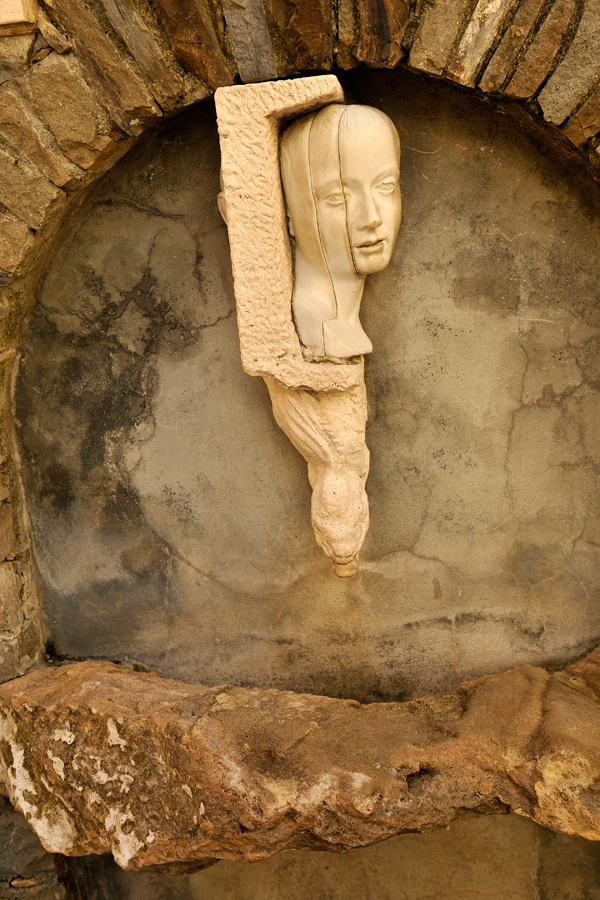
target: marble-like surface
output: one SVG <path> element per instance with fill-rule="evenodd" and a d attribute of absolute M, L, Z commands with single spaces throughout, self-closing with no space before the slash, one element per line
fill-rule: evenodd
<path fill-rule="evenodd" d="M 348 100 L 378 106 L 394 119 L 402 140 L 403 225 L 391 265 L 366 283 L 362 321 L 377 350 L 367 360 L 370 527 L 356 578 L 337 580 L 312 535 L 305 464 L 274 423 L 263 380 L 244 375 L 239 359 L 226 231 L 216 207 L 219 159 L 213 107 L 206 102 L 165 125 L 99 182 L 59 247 L 43 282 L 25 345 L 15 400 L 40 586 L 56 653 L 136 661 L 188 680 L 270 686 L 368 699 L 397 698 L 450 689 L 461 679 L 521 662 L 548 663 L 574 656 L 600 637 L 600 424 L 599 198 L 598 185 L 525 125 L 460 91 L 402 72 L 374 73 L 358 70 L 343 78 Z"/>

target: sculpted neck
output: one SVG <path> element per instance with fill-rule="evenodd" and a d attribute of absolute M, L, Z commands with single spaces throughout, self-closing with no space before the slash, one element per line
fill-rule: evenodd
<path fill-rule="evenodd" d="M 295 322 L 301 342 L 316 357 L 348 358 L 370 352 L 373 348 L 359 321 L 360 306 L 364 289 L 365 277 L 358 274 L 353 270 L 330 277 L 328 272 L 311 264 L 296 246 L 295 267 L 295 285 L 292 303 Z"/>

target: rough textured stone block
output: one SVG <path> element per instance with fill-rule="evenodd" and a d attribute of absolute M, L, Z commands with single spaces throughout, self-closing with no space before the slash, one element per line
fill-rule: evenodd
<path fill-rule="evenodd" d="M 264 10 L 259 0 L 224 0 L 223 9 L 241 79 L 244 83 L 262 81 L 275 78 L 277 74 L 268 25 Z"/>
<path fill-rule="evenodd" d="M 15 564 L 8 562 L 0 564 L 0 632 L 14 633 L 18 630 L 22 623 L 21 598 L 21 579 Z"/>
<path fill-rule="evenodd" d="M 93 16 L 79 0 L 53 0 L 52 9 L 58 23 L 70 39 L 85 73 L 86 79 L 100 100 L 108 109 L 116 122 L 128 133 L 139 134 L 162 114 L 146 86 L 129 62 L 124 57 Z"/>
<path fill-rule="evenodd" d="M 517 68 L 505 91 L 506 96 L 518 98 L 527 98 L 533 95 L 546 77 L 550 69 L 576 7 L 577 0 L 557 0 Z"/>
<path fill-rule="evenodd" d="M 37 670 L 0 688 L 0 771 L 13 804 L 23 813 L 47 850 L 72 855 L 111 852 L 123 868 L 169 867 L 173 874 L 223 858 L 253 861 L 293 848 L 335 850 L 367 845 L 399 833 L 446 827 L 457 815 L 511 809 L 557 831 L 599 840 L 600 824 L 595 788 L 600 772 L 600 651 L 554 674 L 527 665 L 463 685 L 457 695 L 410 702 L 368 704 L 272 690 L 194 686 L 98 661 Z"/>
<path fill-rule="evenodd" d="M 153 95 L 164 109 L 172 109 L 183 88 L 183 81 L 169 64 L 165 54 L 135 6 L 133 0 L 101 0 L 104 9 L 112 25 L 123 40 L 135 60 Z"/>
<path fill-rule="evenodd" d="M 564 58 L 540 94 L 539 101 L 546 120 L 553 124 L 559 125 L 569 116 L 579 101 L 600 78 L 600 54 L 598 50 L 600 43 L 600 0 L 586 0 L 578 30 Z"/>
<path fill-rule="evenodd" d="M 27 81 L 34 109 L 39 117 L 51 130 L 65 156 L 85 170 L 95 165 L 103 154 L 109 154 L 117 147 L 109 134 L 103 132 L 109 125 L 108 116 L 95 100 L 83 77 L 81 68 L 73 53 L 66 56 L 52 54 L 34 67 Z"/>
<path fill-rule="evenodd" d="M 566 124 L 562 129 L 563 134 L 573 143 L 579 146 L 591 137 L 595 136 L 600 130 L 600 88 L 597 88 L 590 96 L 578 111 Z"/>
<path fill-rule="evenodd" d="M 455 56 L 449 65 L 447 74 L 451 79 L 468 86 L 474 86 L 478 71 L 495 38 L 504 17 L 511 12 L 515 5 L 515 0 L 479 0 L 460 42 Z"/>
<path fill-rule="evenodd" d="M 21 222 L 0 214 L 0 271 L 5 273 L 12 274 L 18 269 L 32 243 L 33 237 L 31 229 Z"/>
<path fill-rule="evenodd" d="M 0 36 L 0 83 L 18 77 L 25 73 L 29 67 L 36 34 Z"/>
<path fill-rule="evenodd" d="M 212 88 L 232 84 L 235 76 L 235 68 L 225 56 L 218 38 L 210 6 L 206 0 L 188 0 L 184 5 L 177 0 L 156 0 L 155 5 L 156 11 L 168 37 L 172 48 L 177 58 L 184 68 L 200 77 Z"/>
<path fill-rule="evenodd" d="M 61 187 L 84 174 L 81 170 L 59 154 L 51 134 L 35 116 L 23 97 L 9 85 L 0 92 L 0 134 L 30 162 L 34 164 L 39 170 L 57 186 Z"/>
<path fill-rule="evenodd" d="M 471 0 L 436 0 L 433 4 L 425 8 L 412 46 L 409 60 L 412 67 L 440 76 L 447 66 L 453 46 L 464 29 L 471 7 Z"/>
<path fill-rule="evenodd" d="M 479 86 L 485 92 L 493 92 L 499 90 L 511 71 L 519 52 L 545 4 L 545 0 L 523 0 L 518 9 L 511 23 L 503 36 L 480 81 Z"/>
<path fill-rule="evenodd" d="M 314 0 L 310 4 L 301 0 L 265 0 L 265 5 L 294 64 L 298 70 L 330 70 L 333 60 L 332 9 L 331 0 Z"/>
<path fill-rule="evenodd" d="M 38 170 L 31 167 L 11 149 L 6 146 L 0 146 L 0 203 L 31 227 L 36 229 L 40 227 L 46 218 L 64 199 L 64 193 L 41 174 Z"/>
<path fill-rule="evenodd" d="M 0 8 L 0 26 L 15 24 L 34 21 L 32 6 L 31 0 L 3 0 L 3 4 Z"/>
<path fill-rule="evenodd" d="M 404 0 L 357 0 L 358 32 L 358 41 L 356 49 L 356 56 L 358 60 L 373 66 L 393 68 L 398 62 L 402 54 L 402 40 L 409 16 L 409 4 Z"/>

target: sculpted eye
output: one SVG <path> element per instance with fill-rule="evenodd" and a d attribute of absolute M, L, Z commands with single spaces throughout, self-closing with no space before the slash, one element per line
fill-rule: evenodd
<path fill-rule="evenodd" d="M 396 189 L 397 185 L 396 181 L 392 179 L 387 179 L 379 183 L 378 188 L 381 192 L 389 194 L 393 193 Z"/>
<path fill-rule="evenodd" d="M 329 194 L 325 197 L 325 201 L 328 205 L 333 206 L 339 206 L 343 204 L 345 200 L 344 195 L 341 191 L 336 191 Z"/>

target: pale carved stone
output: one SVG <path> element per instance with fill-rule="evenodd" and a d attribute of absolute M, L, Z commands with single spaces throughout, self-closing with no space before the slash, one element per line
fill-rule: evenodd
<path fill-rule="evenodd" d="M 356 571 L 358 554 L 369 526 L 368 502 L 365 490 L 369 456 L 365 441 L 367 411 L 362 359 L 373 348 L 359 321 L 359 312 L 366 275 L 382 270 L 390 260 L 400 226 L 399 137 L 390 119 L 371 107 L 342 105 L 343 94 L 335 76 L 320 76 L 284 82 L 219 89 L 216 100 L 222 156 L 222 191 L 218 202 L 228 226 L 243 367 L 250 374 L 262 375 L 269 389 L 276 421 L 308 462 L 312 496 L 312 521 L 317 541 L 330 558 L 336 575 L 352 575 Z M 282 135 L 280 176 L 280 128 L 282 120 L 295 118 Z"/>

